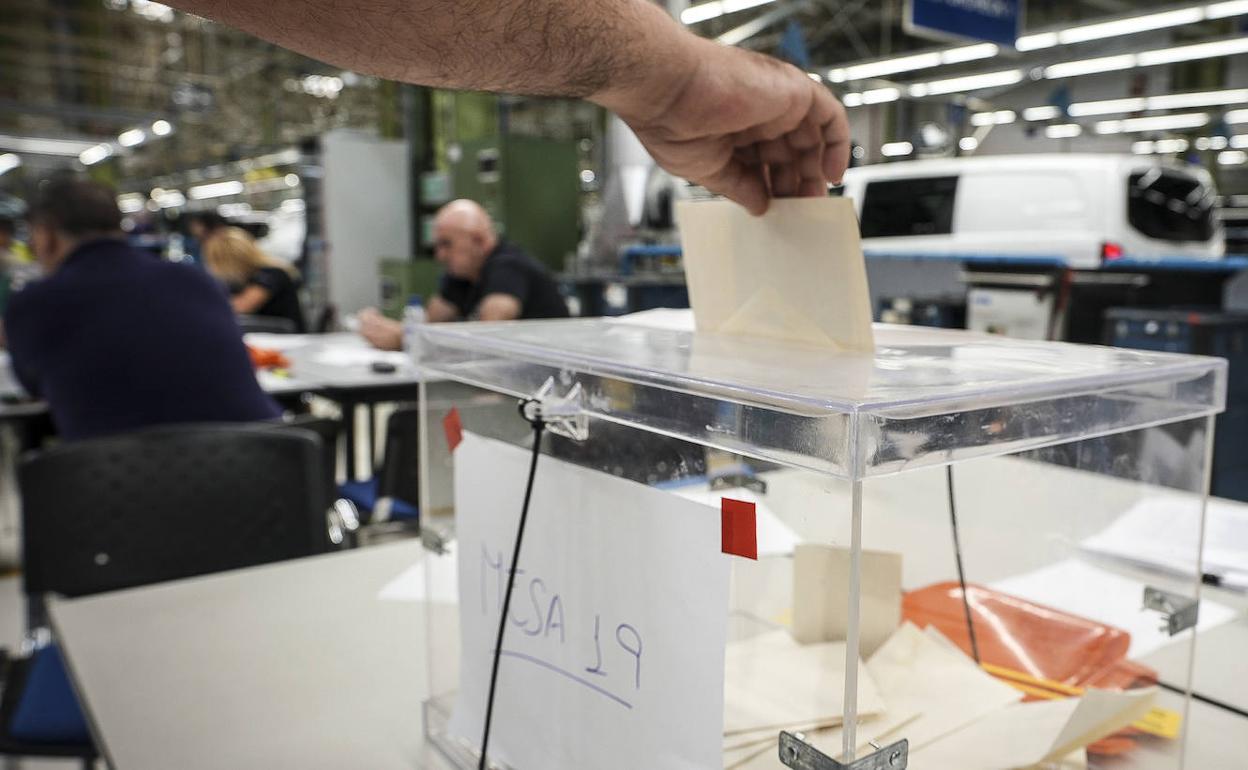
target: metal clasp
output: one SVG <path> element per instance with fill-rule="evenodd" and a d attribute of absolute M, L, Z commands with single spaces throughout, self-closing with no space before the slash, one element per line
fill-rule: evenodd
<path fill-rule="evenodd" d="M 527 421 L 534 422 L 540 419 L 552 433 L 577 441 L 584 441 L 588 439 L 588 414 L 585 409 L 586 396 L 581 385 L 578 381 L 561 397 L 554 395 L 555 382 L 552 376 L 522 405 L 521 411 Z"/>
<path fill-rule="evenodd" d="M 844 764 L 824 754 L 804 740 L 804 734 L 794 734 L 782 731 L 779 736 L 779 759 L 787 767 L 797 770 L 905 770 L 908 762 L 908 740 L 903 739 L 882 748 L 871 745 L 877 749 L 874 753 L 853 761 L 848 764 Z"/>
<path fill-rule="evenodd" d="M 1197 625 L 1199 610 L 1199 600 L 1194 598 L 1152 587 L 1146 585 L 1143 596 L 1143 608 L 1162 613 L 1166 622 L 1160 629 L 1172 636 Z"/>

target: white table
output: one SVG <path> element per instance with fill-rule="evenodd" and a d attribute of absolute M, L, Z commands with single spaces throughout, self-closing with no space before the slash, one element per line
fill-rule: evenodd
<path fill-rule="evenodd" d="M 318 768 L 447 768 L 445 761 L 423 743 L 420 706 L 426 692 L 424 624 L 426 608 L 420 604 L 380 601 L 376 593 L 385 583 L 422 556 L 418 543 L 406 542 L 51 604 L 51 616 L 112 765 L 128 770 L 297 767 Z M 1229 770 L 1242 766 L 1243 750 L 1248 744 L 1248 720 L 1196 702 L 1191 713 L 1187 768 L 1194 770 Z M 1144 746 L 1115 766 L 1115 770 L 1149 770 L 1173 767 L 1162 746 Z M 1178 696 L 1162 692 L 1160 705 L 1178 707 Z"/>

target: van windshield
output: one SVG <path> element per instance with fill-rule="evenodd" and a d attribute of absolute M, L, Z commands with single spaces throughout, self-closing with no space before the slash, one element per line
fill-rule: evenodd
<path fill-rule="evenodd" d="M 919 236 L 950 234 L 952 230 L 955 198 L 958 181 L 957 176 L 943 177 L 914 178 L 871 182 L 867 184 L 864 192 L 861 220 L 861 234 L 863 238 L 880 237 Z"/>
<path fill-rule="evenodd" d="M 1186 242 L 1207 241 L 1214 236 L 1213 192 L 1192 175 L 1169 169 L 1155 168 L 1130 175 L 1128 187 L 1128 219 L 1131 226 L 1148 237 L 1170 241 Z"/>

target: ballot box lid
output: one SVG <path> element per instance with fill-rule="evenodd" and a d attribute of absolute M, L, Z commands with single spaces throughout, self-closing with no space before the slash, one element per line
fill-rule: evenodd
<path fill-rule="evenodd" d="M 590 415 L 762 459 L 854 479 L 983 456 L 1008 453 L 1214 414 L 1224 409 L 1227 367 L 1224 359 L 1087 345 L 1011 339 L 967 331 L 875 324 L 875 353 L 860 354 L 760 338 L 722 336 L 694 331 L 690 314 L 668 313 L 624 319 L 585 319 L 428 325 L 421 330 L 421 365 L 427 372 L 521 398 L 531 396 L 550 380 L 557 395 L 581 385 L 580 407 Z"/>

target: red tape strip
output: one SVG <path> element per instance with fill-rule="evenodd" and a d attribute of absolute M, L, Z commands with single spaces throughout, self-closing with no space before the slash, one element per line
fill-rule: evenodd
<path fill-rule="evenodd" d="M 721 498 L 721 551 L 726 554 L 757 560 L 756 507 L 754 503 L 726 498 Z"/>
<path fill-rule="evenodd" d="M 461 419 L 457 408 L 453 407 L 444 418 L 442 422 L 447 443 L 452 454 L 463 440 L 463 431 Z"/>

